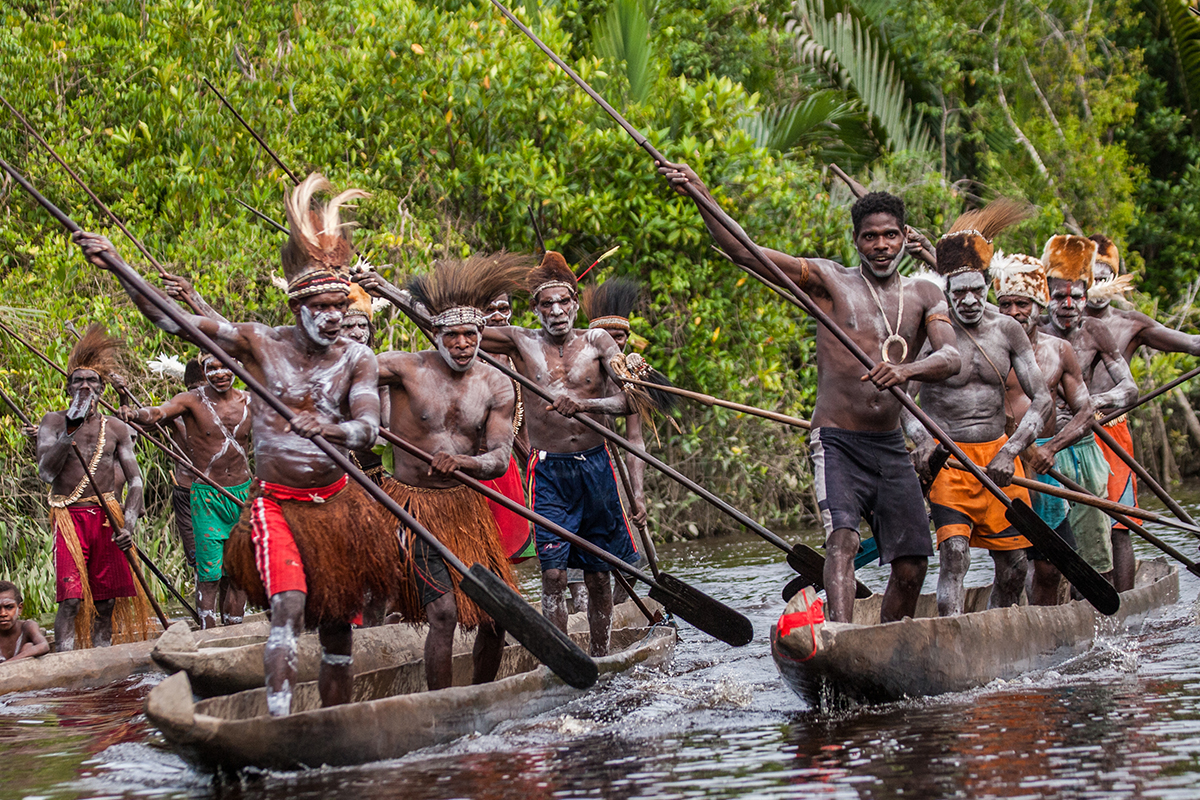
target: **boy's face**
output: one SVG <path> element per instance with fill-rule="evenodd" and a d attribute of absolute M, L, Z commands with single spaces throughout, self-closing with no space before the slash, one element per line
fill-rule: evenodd
<path fill-rule="evenodd" d="M 14 594 L 10 591 L 0 593 L 0 633 L 10 633 L 14 628 L 17 621 L 20 617 L 22 605 L 17 602 Z"/>

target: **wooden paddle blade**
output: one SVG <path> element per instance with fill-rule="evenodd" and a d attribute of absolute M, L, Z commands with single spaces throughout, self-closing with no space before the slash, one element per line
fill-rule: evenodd
<path fill-rule="evenodd" d="M 1120 597 L 1115 588 L 1097 572 L 1021 499 L 1015 499 L 1005 515 L 1009 522 L 1038 549 L 1097 610 L 1110 617 L 1120 609 Z"/>
<path fill-rule="evenodd" d="M 807 586 L 812 585 L 810 581 L 803 575 L 798 575 L 784 586 L 781 593 L 784 602 L 789 602 L 793 596 Z"/>
<path fill-rule="evenodd" d="M 753 640 L 753 626 L 748 618 L 731 608 L 667 573 L 661 571 L 656 578 L 657 586 L 650 586 L 649 597 L 662 604 L 666 609 L 700 630 L 735 647 L 744 646 Z"/>
<path fill-rule="evenodd" d="M 518 595 L 515 591 L 477 562 L 462 577 L 460 585 L 464 592 L 532 654 L 566 683 L 578 689 L 587 689 L 597 682 L 599 673 L 597 664 L 565 634 Z"/>
<path fill-rule="evenodd" d="M 795 544 L 787 557 L 787 563 L 800 575 L 807 579 L 807 585 L 813 585 L 819 590 L 824 590 L 823 575 L 825 558 L 811 547 L 803 544 Z M 871 596 L 873 592 L 860 582 L 856 581 L 856 598 L 863 599 Z"/>

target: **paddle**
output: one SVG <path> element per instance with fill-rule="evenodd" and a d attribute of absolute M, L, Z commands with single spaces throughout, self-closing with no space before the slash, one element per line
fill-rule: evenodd
<path fill-rule="evenodd" d="M 99 505 L 108 521 L 110 529 L 115 537 L 121 529 L 104 495 L 99 486 L 86 458 L 76 442 L 72 438 L 71 446 L 83 469 Z M 137 562 L 130 551 L 136 549 L 136 545 L 131 543 L 130 548 L 122 551 L 133 574 L 152 607 L 164 630 L 169 629 L 170 624 L 159 604 L 152 594 L 144 576 Z"/>
<path fill-rule="evenodd" d="M 143 563 L 155 574 L 158 579 L 181 603 L 199 625 L 201 622 L 198 613 L 178 591 L 170 581 L 145 553 L 136 548 L 133 548 Z M 25 426 L 33 427 L 32 421 L 6 392 L 0 387 L 0 397 L 12 410 Z"/>
<path fill-rule="evenodd" d="M 619 571 L 613 573 L 614 577 L 621 587 L 642 613 L 650 625 L 654 625 L 663 621 L 663 616 L 661 612 L 651 612 L 635 591 L 623 574 Z"/>
<path fill-rule="evenodd" d="M 657 557 L 653 542 L 647 528 L 647 524 L 643 523 L 636 526 L 639 531 L 639 537 L 642 541 L 645 552 L 651 568 L 651 572 L 656 578 L 660 573 L 657 562 Z M 633 504 L 634 491 L 628 468 L 619 450 L 614 455 L 613 459 L 630 503 Z"/>
<path fill-rule="evenodd" d="M 568 684 L 580 689 L 590 687 L 598 679 L 598 666 L 568 636 L 554 626 L 497 577 L 478 563 L 468 567 L 365 475 L 339 450 L 319 435 L 310 440 L 332 461 L 443 558 L 447 565 L 462 575 L 460 586 L 479 606 Z M 291 421 L 294 412 L 264 387 L 240 364 L 191 322 L 174 302 L 157 292 L 133 269 L 107 252 L 102 255 L 108 269 L 174 323 L 190 341 L 204 348 L 228 368 L 269 407 L 286 421 Z M 80 232 L 79 226 L 38 192 L 24 177 L 5 161 L 0 160 L 0 166 L 71 233 Z"/>
<path fill-rule="evenodd" d="M 1166 491 L 1160 484 L 1152 478 L 1142 465 L 1127 452 L 1104 427 L 1096 422 L 1092 422 L 1092 428 L 1097 437 L 1127 465 L 1137 476 L 1179 519 L 1191 525 L 1196 525 L 1195 521 Z"/>
<path fill-rule="evenodd" d="M 973 476 L 1006 507 L 1006 518 L 1039 548 L 1100 612 L 1111 615 L 1119 609 L 1120 599 L 1114 588 L 1097 573 L 1023 502 L 1010 500 L 978 465 L 973 465 L 953 440 L 899 387 L 891 387 L 888 391 L 954 455 L 970 466 Z M 792 301 L 829 330 L 869 372 L 875 367 L 874 361 L 772 261 L 756 245 L 743 230 L 710 199 L 689 181 L 683 188 L 696 204 L 721 223 L 776 281 L 793 293 Z M 669 163 L 653 145 L 596 92 L 569 66 L 498 0 L 492 0 L 493 5 L 536 45 L 581 88 L 659 164 Z M 753 275 L 753 270 L 741 267 Z"/>
<path fill-rule="evenodd" d="M 631 575 L 651 587 L 650 597 L 661 603 L 667 610 L 714 637 L 734 646 L 743 646 L 753 639 L 753 625 L 745 616 L 672 576 L 661 572 L 651 577 L 608 552 L 461 471 L 456 469 L 452 474 L 457 480 L 511 511 L 554 533 L 576 547 L 606 562 L 618 571 Z M 433 455 L 391 431 L 382 428 L 379 436 L 426 463 L 432 463 Z"/>
<path fill-rule="evenodd" d="M 696 401 L 708 406 L 716 406 L 738 411 L 776 421 L 807 430 L 811 428 L 811 423 L 807 420 L 784 414 L 720 399 L 706 394 L 683 389 L 673 386 L 656 384 L 632 378 L 619 377 L 620 381 L 667 392 Z"/>
<path fill-rule="evenodd" d="M 1131 404 L 1123 408 L 1115 410 L 1098 420 L 1099 425 L 1104 426 L 1144 404 L 1158 397 L 1200 374 L 1200 365 L 1168 383 L 1138 398 Z"/>

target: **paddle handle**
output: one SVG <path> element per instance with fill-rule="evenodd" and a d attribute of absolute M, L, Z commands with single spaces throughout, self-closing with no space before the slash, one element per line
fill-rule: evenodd
<path fill-rule="evenodd" d="M 653 574 L 657 577 L 659 573 L 656 550 L 648 531 L 648 522 L 636 526 L 639 532 L 639 537 L 643 544 Z M 631 505 L 633 504 L 634 493 L 631 479 L 627 465 L 619 450 L 613 454 L 613 460 Z"/>
<path fill-rule="evenodd" d="M 694 400 L 708 406 L 717 406 L 784 423 L 789 425 L 807 430 L 811 429 L 811 422 L 800 418 L 756 407 L 717 398 L 713 396 L 676 387 L 652 383 L 632 378 L 621 377 L 620 381 L 661 391 Z"/>
<path fill-rule="evenodd" d="M 1196 525 L 1195 521 L 1166 491 L 1158 482 L 1153 479 L 1141 464 L 1128 453 L 1124 449 L 1107 430 L 1097 422 L 1092 422 L 1092 428 L 1097 437 L 1127 465 L 1137 476 L 1179 519 L 1191 525 Z"/>

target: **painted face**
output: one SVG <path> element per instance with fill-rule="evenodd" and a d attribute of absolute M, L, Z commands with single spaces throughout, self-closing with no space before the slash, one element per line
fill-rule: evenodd
<path fill-rule="evenodd" d="M 364 345 L 368 345 L 370 338 L 370 324 L 368 319 L 360 314 L 357 313 L 343 317 L 341 331 L 343 336 L 351 340 Z"/>
<path fill-rule="evenodd" d="M 232 371 L 228 369 L 215 358 L 211 357 L 204 362 L 204 374 L 209 385 L 216 391 L 221 394 L 228 392 L 232 386 L 234 377 Z"/>
<path fill-rule="evenodd" d="M 349 300 L 346 294 L 338 292 L 327 292 L 306 298 L 293 307 L 300 327 L 308 338 L 322 348 L 331 346 L 342 333 L 342 322 Z"/>
<path fill-rule="evenodd" d="M 484 310 L 485 321 L 487 326 L 493 327 L 506 326 L 510 324 L 513 311 L 508 294 L 502 294 L 492 300 Z"/>
<path fill-rule="evenodd" d="M 1111 265 L 1105 262 L 1097 260 L 1094 264 L 1093 269 L 1093 273 L 1094 283 L 1110 280 L 1115 276 L 1115 271 Z M 1087 300 L 1087 307 L 1098 310 L 1105 308 L 1110 304 L 1112 298 L 1106 298 L 1099 300 Z"/>
<path fill-rule="evenodd" d="M 1058 278 L 1049 278 L 1049 301 L 1047 309 L 1050 320 L 1055 329 L 1065 333 L 1077 329 L 1081 323 L 1083 310 L 1086 300 L 1086 285 L 1083 279 L 1073 282 Z"/>
<path fill-rule="evenodd" d="M 69 376 L 67 383 L 67 392 L 72 400 L 66 413 L 66 418 L 69 424 L 78 424 L 88 417 L 94 409 L 96 401 L 103 391 L 103 380 L 95 370 L 87 369 L 78 369 Z"/>
<path fill-rule="evenodd" d="M 904 248 L 905 239 L 903 227 L 894 215 L 883 212 L 876 212 L 865 217 L 854 237 L 854 241 L 860 255 L 861 264 L 879 279 L 885 279 L 894 273 L 905 253 Z"/>
<path fill-rule="evenodd" d="M 1014 295 L 1006 295 L 998 298 L 998 305 L 1000 313 L 1011 317 L 1020 323 L 1028 334 L 1032 333 L 1036 328 L 1038 322 L 1037 305 L 1031 298 Z"/>
<path fill-rule="evenodd" d="M 982 272 L 972 270 L 948 277 L 945 293 L 951 312 L 957 321 L 965 326 L 972 326 L 977 324 L 983 316 L 987 293 L 987 282 Z"/>
<path fill-rule="evenodd" d="M 0 594 L 0 632 L 9 632 L 13 630 L 20 616 L 22 604 L 17 601 L 13 591 L 7 591 Z"/>
<path fill-rule="evenodd" d="M 465 372 L 471 367 L 475 360 L 480 341 L 480 329 L 472 324 L 460 324 L 436 329 L 435 338 L 438 352 L 450 368 L 456 372 Z"/>
<path fill-rule="evenodd" d="M 579 308 L 578 302 L 567 287 L 552 287 L 542 291 L 536 299 L 535 311 L 544 328 L 551 336 L 558 337 L 565 336 L 574 325 Z"/>

